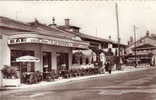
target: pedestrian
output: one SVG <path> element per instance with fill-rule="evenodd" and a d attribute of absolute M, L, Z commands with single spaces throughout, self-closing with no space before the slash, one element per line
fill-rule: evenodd
<path fill-rule="evenodd" d="M 107 73 L 108 69 L 108 61 L 106 61 L 105 64 L 105 70 Z"/>
<path fill-rule="evenodd" d="M 112 65 L 110 61 L 108 61 L 108 65 L 107 66 L 108 68 L 107 69 L 110 75 L 112 70 Z"/>

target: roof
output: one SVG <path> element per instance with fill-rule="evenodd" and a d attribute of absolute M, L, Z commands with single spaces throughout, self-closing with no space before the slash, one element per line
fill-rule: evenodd
<path fill-rule="evenodd" d="M 13 34 L 10 32 L 9 31 L 7 35 L 13 36 L 14 35 L 28 34 L 35 34 L 47 36 L 51 37 L 55 37 L 65 39 L 71 40 L 73 41 L 82 43 L 82 42 L 86 44 L 86 42 L 89 46 L 88 42 L 77 40 L 73 40 L 72 37 L 76 35 L 72 34 L 68 33 L 70 32 L 65 32 L 56 28 L 53 28 L 41 23 L 40 22 L 36 20 L 33 22 L 29 23 L 25 23 L 21 22 L 5 17 L 0 17 L 0 28 L 4 29 L 2 28 L 5 27 L 6 29 L 13 30 L 17 30 L 15 31 L 11 31 L 15 34 Z"/>
<path fill-rule="evenodd" d="M 82 33 L 78 33 L 81 35 L 78 35 L 82 38 L 90 39 L 93 40 L 101 42 L 110 42 L 110 41 L 105 39 L 93 36 L 86 34 Z"/>
<path fill-rule="evenodd" d="M 6 27 L 13 28 L 21 30 L 25 30 L 28 31 L 29 29 L 29 32 L 31 28 L 30 25 L 16 20 L 11 19 L 6 17 L 0 16 L 0 26 Z"/>
<path fill-rule="evenodd" d="M 98 37 L 89 35 L 82 33 L 80 33 L 80 37 L 93 40 L 97 41 L 102 42 L 110 43 L 114 45 L 118 45 L 118 43 L 116 43 L 116 42 L 111 40 Z M 125 44 L 121 44 L 120 42 L 120 46 L 127 46 Z"/>
<path fill-rule="evenodd" d="M 100 42 L 105 42 L 114 44 L 118 44 L 116 42 L 109 40 L 93 36 L 82 33 L 73 32 L 65 30 L 59 27 L 52 27 L 48 26 L 45 24 L 40 23 L 38 20 L 33 21 L 35 22 L 26 23 L 12 19 L 5 17 L 0 16 L 0 27 L 3 27 L 1 28 L 5 27 L 5 28 L 17 30 L 17 32 L 23 31 L 30 32 L 38 32 L 36 33 L 48 36 L 54 36 L 66 38 L 73 38 L 69 36 L 75 36 L 75 35 L 80 37 L 83 38 L 89 39 Z M 68 25 L 70 26 L 68 27 L 71 27 L 79 29 L 79 27 L 75 26 Z M 60 26 L 63 27 L 65 26 Z M 119 44 L 122 45 L 124 44 Z M 11 33 L 10 35 L 12 35 Z"/>
<path fill-rule="evenodd" d="M 156 49 L 156 46 L 149 44 L 144 44 L 139 46 L 138 46 L 135 48 L 134 46 L 133 50 L 137 49 L 135 50 L 141 50 L 152 49 Z"/>
<path fill-rule="evenodd" d="M 69 33 L 62 31 L 56 28 L 53 28 L 39 22 L 40 21 L 35 20 L 34 22 L 26 23 L 18 21 L 5 17 L 0 16 L 0 27 L 3 28 L 11 30 L 16 30 L 18 32 L 22 31 L 25 32 L 23 31 L 30 32 L 39 32 L 40 34 L 52 36 L 56 35 L 57 36 L 65 37 L 70 38 L 70 37 Z M 13 35 L 15 34 L 11 34 L 9 31 L 9 34 L 6 35 Z"/>
<path fill-rule="evenodd" d="M 86 34 L 79 32 L 75 32 L 66 30 L 66 28 L 74 27 L 78 28 L 80 27 L 74 26 L 69 25 L 69 27 L 65 25 L 62 26 L 58 26 L 57 28 L 66 32 L 68 32 L 72 34 L 74 34 L 82 38 L 91 40 L 96 41 L 102 43 L 100 42 L 104 43 L 103 42 L 111 43 L 115 45 L 118 45 L 118 43 L 116 43 L 116 42 L 111 40 L 98 37 Z M 127 46 L 125 44 L 121 44 L 120 42 L 120 46 Z"/>
<path fill-rule="evenodd" d="M 147 36 L 147 35 L 143 37 L 142 37 L 135 42 L 131 43 L 129 46 L 133 45 L 134 43 L 138 43 L 137 42 L 146 38 L 149 38 L 153 40 L 156 40 L 156 36 L 150 35 L 152 36 Z"/>
<path fill-rule="evenodd" d="M 63 29 L 68 28 L 72 28 L 79 29 L 81 28 L 76 26 L 70 25 L 66 26 L 68 25 L 63 25 L 61 26 L 57 27 Z"/>

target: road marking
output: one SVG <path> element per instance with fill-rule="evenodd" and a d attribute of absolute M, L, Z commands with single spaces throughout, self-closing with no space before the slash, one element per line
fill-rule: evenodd
<path fill-rule="evenodd" d="M 32 97 L 42 96 L 46 94 L 47 93 L 39 93 L 31 95 L 28 97 L 34 98 Z"/>
<path fill-rule="evenodd" d="M 33 98 L 34 97 L 43 96 L 47 94 L 54 93 L 52 92 L 45 92 L 41 93 L 38 93 L 30 95 L 29 97 Z"/>
<path fill-rule="evenodd" d="M 11 96 L 25 97 L 28 97 L 33 98 L 34 97 L 43 96 L 47 94 L 54 93 L 52 92 L 44 92 L 40 93 L 36 93 L 26 94 L 18 93 Z"/>
<path fill-rule="evenodd" d="M 153 93 L 151 94 L 156 93 L 156 89 L 126 89 L 122 90 L 124 89 L 120 90 L 118 90 L 114 89 L 116 90 L 111 89 L 107 89 L 103 90 L 99 89 L 100 90 L 91 90 L 86 92 L 90 93 L 88 92 L 93 93 L 97 92 L 96 93 L 96 94 L 101 95 L 120 95 L 130 93 Z"/>

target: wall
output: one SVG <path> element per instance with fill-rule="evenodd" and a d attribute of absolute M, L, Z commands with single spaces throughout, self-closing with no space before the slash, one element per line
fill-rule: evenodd
<path fill-rule="evenodd" d="M 8 36 L 4 35 L 2 35 L 2 39 L 0 39 L 0 70 L 3 66 L 4 65 L 10 65 L 10 48 L 8 46 L 7 42 Z"/>
<path fill-rule="evenodd" d="M 10 50 L 7 44 L 7 40 L 8 36 L 1 34 L 0 35 L 1 35 L 0 42 L 0 86 L 2 86 L 2 76 L 1 69 L 2 69 L 4 65 L 10 65 Z"/>

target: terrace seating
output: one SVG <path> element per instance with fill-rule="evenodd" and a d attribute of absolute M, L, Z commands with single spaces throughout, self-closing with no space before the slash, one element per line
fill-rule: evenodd
<path fill-rule="evenodd" d="M 22 82 L 28 84 L 32 84 L 37 83 L 44 80 L 47 81 L 54 81 L 54 80 L 59 78 L 60 77 L 65 78 L 69 78 L 83 76 L 90 75 L 99 74 L 101 73 L 99 69 L 100 68 L 89 68 L 85 69 L 77 69 L 63 70 L 59 71 L 53 70 L 50 71 L 45 73 L 46 72 L 42 73 L 38 71 L 34 72 L 26 72 L 22 74 Z"/>

